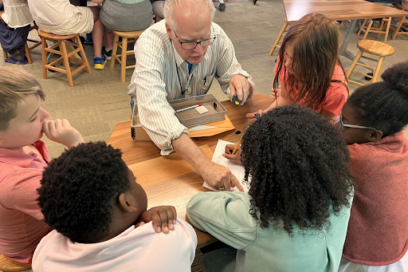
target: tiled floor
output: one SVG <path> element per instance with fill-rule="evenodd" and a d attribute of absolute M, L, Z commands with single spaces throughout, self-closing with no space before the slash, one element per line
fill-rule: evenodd
<path fill-rule="evenodd" d="M 97 71 L 92 69 L 92 74 L 81 72 L 74 76 L 74 87 L 68 87 L 66 76 L 59 73 L 48 73 L 48 80 L 42 79 L 41 49 L 37 48 L 32 53 L 34 64 L 21 67 L 33 74 L 40 80 L 47 96 L 43 106 L 50 114 L 50 118 L 66 118 L 81 132 L 86 141 L 107 141 L 115 124 L 120 121 L 128 120 L 130 112 L 127 88 L 133 71 L 127 70 L 126 83 L 120 83 L 120 67 L 117 63 L 114 69 L 110 69 L 108 64 L 105 70 Z M 226 5 L 226 9 L 223 13 L 217 10 L 214 21 L 222 27 L 230 38 L 235 47 L 237 59 L 252 76 L 256 85 L 256 92 L 263 93 L 269 96 L 274 77 L 273 70 L 277 51 L 271 58 L 268 54 L 271 47 L 283 24 L 284 14 L 281 0 L 259 0 L 254 7 L 252 0 L 230 0 Z M 395 63 L 408 59 L 408 36 L 398 36 L 396 40 L 387 42 L 396 49 L 395 54 L 385 60 L 384 69 Z M 46 140 L 52 158 L 57 156 L 65 149 L 60 145 Z M 210 92 L 215 94 L 219 100 L 223 100 L 227 97 L 221 92 L 218 84 L 213 84 Z M 353 53 L 357 52 L 356 42 L 361 38 L 354 34 L 347 48 Z M 194 266 L 193 271 L 203 271 L 202 259 L 198 259 L 198 264 Z M 92 63 L 92 47 L 86 46 L 87 57 Z M 345 69 L 347 70 L 352 61 L 342 58 Z M 340 31 L 344 35 L 347 26 L 341 26 Z M 11 65 L 5 63 L 1 57 L 0 65 Z M 351 84 L 350 87 L 353 91 L 357 86 Z M 353 77 L 359 80 L 363 80 L 357 76 Z M 374 39 L 374 35 L 368 37 Z"/>

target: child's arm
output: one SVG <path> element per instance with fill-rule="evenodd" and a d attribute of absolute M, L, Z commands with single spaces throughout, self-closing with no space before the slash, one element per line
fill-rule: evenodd
<path fill-rule="evenodd" d="M 51 140 L 59 143 L 64 145 L 69 148 L 71 148 L 81 143 L 84 143 L 82 136 L 77 130 L 70 125 L 69 121 L 65 119 L 61 120 L 57 119 L 55 120 L 47 120 L 43 125 L 43 131 L 46 136 Z"/>
<path fill-rule="evenodd" d="M 283 85 L 280 85 L 278 90 L 277 90 L 275 96 L 275 91 L 273 90 L 272 89 L 273 96 L 275 99 L 274 100 L 269 107 L 264 110 L 260 110 L 257 112 L 253 113 L 249 113 L 245 116 L 250 120 L 247 120 L 251 123 L 252 123 L 256 121 L 255 114 L 257 114 L 261 116 L 270 110 L 279 107 L 295 103 Z"/>

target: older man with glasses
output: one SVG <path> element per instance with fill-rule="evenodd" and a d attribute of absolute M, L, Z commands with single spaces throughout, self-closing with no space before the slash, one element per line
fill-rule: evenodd
<path fill-rule="evenodd" d="M 140 122 L 150 137 L 161 150 L 161 155 L 167 155 L 174 150 L 181 154 L 200 174 L 209 184 L 221 190 L 226 190 L 235 185 L 242 189 L 241 185 L 228 169 L 212 162 L 188 136 L 188 129 L 180 123 L 168 101 L 185 97 L 205 94 L 209 90 L 214 78 L 218 81 L 223 91 L 231 98 L 236 94 L 243 105 L 252 94 L 254 90 L 254 85 L 249 74 L 242 69 L 236 58 L 232 43 L 220 26 L 212 22 L 215 10 L 212 0 L 166 0 L 164 8 L 165 19 L 153 25 L 144 32 L 138 40 L 135 46 L 136 67 L 129 88 L 129 93 L 132 97 L 131 103 L 137 101 Z"/>

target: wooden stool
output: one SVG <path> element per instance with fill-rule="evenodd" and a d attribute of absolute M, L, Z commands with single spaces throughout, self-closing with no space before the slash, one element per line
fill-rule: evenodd
<path fill-rule="evenodd" d="M 24 266 L 14 261 L 7 258 L 2 254 L 0 254 L 0 270 L 6 272 L 15 272 L 24 271 L 29 269 L 32 268 L 28 266 Z"/>
<path fill-rule="evenodd" d="M 407 23 L 408 25 L 408 21 L 407 17 L 404 17 L 400 19 L 400 22 L 398 26 L 396 27 L 391 25 L 391 29 L 395 30 L 394 31 L 394 35 L 392 36 L 392 40 L 394 40 L 398 34 L 401 35 L 408 35 L 408 27 L 403 25 L 405 23 Z M 404 11 L 408 11 L 408 8 L 405 7 L 400 4 L 397 4 L 397 9 L 404 10 Z M 402 28 L 402 32 L 401 30 Z"/>
<path fill-rule="evenodd" d="M 381 42 L 370 40 L 360 40 L 357 44 L 357 46 L 360 50 L 353 61 L 348 71 L 347 70 L 347 75 L 348 81 L 359 85 L 364 86 L 364 84 L 348 79 L 352 73 L 356 73 L 366 77 L 372 78 L 372 83 L 377 82 L 380 76 L 385 57 L 390 56 L 394 54 L 394 48 L 387 44 Z M 375 72 L 373 76 L 372 76 L 355 71 L 354 70 L 357 64 L 358 65 L 368 68 L 373 69 Z M 376 67 L 371 66 L 359 63 L 358 62 L 360 58 L 364 58 L 373 61 L 378 62 Z M 379 60 L 364 56 L 362 57 L 363 53 L 368 53 L 374 55 L 379 56 Z"/>
<path fill-rule="evenodd" d="M 47 69 L 53 70 L 62 73 L 66 73 L 68 80 L 68 84 L 70 87 L 74 86 L 72 76 L 79 72 L 82 69 L 86 68 L 88 73 L 91 74 L 91 70 L 79 37 L 79 34 L 65 35 L 56 35 L 52 34 L 39 30 L 38 32 L 42 39 L 42 51 L 43 73 L 43 78 L 47 80 Z M 47 64 L 47 52 L 57 54 L 62 56 L 51 63 Z M 71 72 L 69 61 L 69 59 L 82 62 L 83 64 L 73 71 Z M 78 47 L 68 54 L 66 47 L 67 44 L 72 45 Z M 56 64 L 60 62 L 64 62 L 65 70 L 54 66 Z M 57 41 L 54 45 L 48 47 L 46 41 L 46 40 Z M 81 55 L 81 59 L 73 57 L 74 54 L 79 52 Z M 65 40 L 71 39 L 77 42 L 70 42 Z M 54 48 L 59 48 L 59 51 Z"/>
<path fill-rule="evenodd" d="M 114 35 L 115 34 L 114 38 L 113 49 L 112 53 L 111 66 L 110 64 L 111 69 L 114 68 L 115 62 L 115 58 L 121 65 L 121 82 L 125 82 L 126 73 L 126 69 L 130 69 L 135 68 L 135 65 L 126 66 L 126 63 L 127 55 L 133 55 L 134 57 L 134 50 L 127 50 L 128 42 L 136 42 L 136 41 L 143 32 L 144 30 L 139 31 L 127 32 L 113 31 Z M 121 55 L 117 55 L 117 49 L 118 45 L 121 49 Z M 119 42 L 119 37 L 121 37 L 123 42 Z"/>
<path fill-rule="evenodd" d="M 270 57 L 273 54 L 275 49 L 281 47 L 281 38 L 285 36 L 287 31 L 290 27 L 290 26 L 286 20 L 285 21 L 285 22 L 274 44 L 269 53 Z"/>
<path fill-rule="evenodd" d="M 356 35 L 360 35 L 362 31 L 363 32 L 365 33 L 363 40 L 365 40 L 369 32 L 376 33 L 378 33 L 377 38 L 379 38 L 381 34 L 385 34 L 384 41 L 385 42 L 387 42 L 392 16 L 388 18 L 384 18 L 382 19 L 380 27 L 372 27 L 374 20 L 370 19 L 365 19 L 360 29 Z M 370 21 L 366 27 L 366 24 L 368 20 Z"/>

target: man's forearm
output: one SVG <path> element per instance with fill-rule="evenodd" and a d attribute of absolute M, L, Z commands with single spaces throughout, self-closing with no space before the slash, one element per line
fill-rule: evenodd
<path fill-rule="evenodd" d="M 182 155 L 182 157 L 186 160 L 202 175 L 202 171 L 212 162 L 210 160 L 200 148 L 191 140 L 187 134 L 183 133 L 179 137 L 171 142 L 175 151 Z"/>

